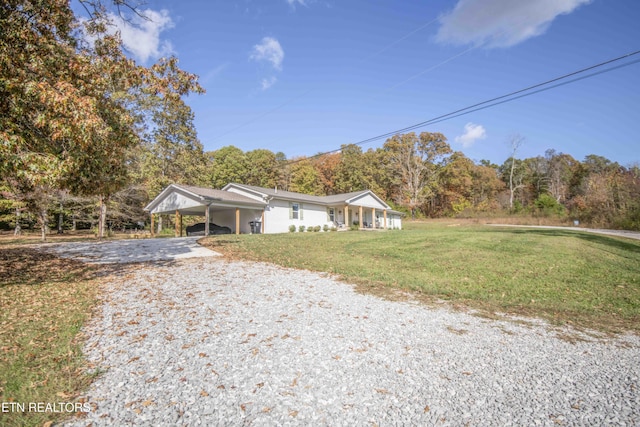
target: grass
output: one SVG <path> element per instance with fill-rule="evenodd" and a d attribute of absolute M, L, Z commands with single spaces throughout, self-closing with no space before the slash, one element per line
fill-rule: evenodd
<path fill-rule="evenodd" d="M 73 402 L 92 379 L 85 372 L 78 333 L 91 312 L 97 292 L 93 269 L 82 263 L 45 254 L 26 247 L 5 246 L 0 250 L 0 402 L 25 404 L 28 409 L 29 402 L 60 403 Z M 4 426 L 42 426 L 64 419 L 65 413 L 27 411 L 25 413 L 15 412 L 1 413 L 0 424 Z"/>
<path fill-rule="evenodd" d="M 435 223 L 408 223 L 404 231 L 325 233 L 291 233 L 275 235 L 218 236 L 205 239 L 203 243 L 231 257 L 271 262 L 285 266 L 333 273 L 358 284 L 360 290 L 378 293 L 396 289 L 410 291 L 415 297 L 432 302 L 446 300 L 455 306 L 472 308 L 487 314 L 499 312 L 544 318 L 555 324 L 569 324 L 579 328 L 586 327 L 609 332 L 630 331 L 640 333 L 640 241 L 572 231 L 544 229 L 498 228 L 479 225 L 458 225 L 439 221 Z"/>

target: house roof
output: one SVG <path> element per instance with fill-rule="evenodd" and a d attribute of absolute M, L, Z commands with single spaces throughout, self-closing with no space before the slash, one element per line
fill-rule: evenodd
<path fill-rule="evenodd" d="M 311 203 L 326 206 L 346 205 L 357 206 L 377 206 L 390 213 L 394 213 L 387 204 L 370 190 L 365 190 L 328 196 L 316 196 L 281 190 L 241 184 L 233 183 L 226 185 L 222 190 L 179 184 L 172 184 L 167 187 L 152 201 L 144 209 L 153 213 L 171 213 L 177 210 L 185 214 L 197 214 L 204 210 L 207 205 L 211 208 L 224 209 L 235 206 L 249 208 L 262 208 L 268 204 L 271 198 L 304 203 Z M 241 191 L 246 194 L 230 191 L 234 189 Z"/>
<path fill-rule="evenodd" d="M 153 213 L 163 213 L 174 212 L 175 210 L 188 211 L 188 214 L 193 214 L 197 211 L 204 210 L 206 206 L 217 206 L 221 208 L 237 205 L 260 208 L 265 206 L 266 202 L 257 200 L 235 193 L 219 190 L 179 184 L 172 184 L 167 187 L 143 209 Z M 187 206 L 176 204 L 177 202 L 168 202 L 169 207 L 162 205 L 172 193 L 181 195 L 193 201 Z"/>
<path fill-rule="evenodd" d="M 370 190 L 364 190 L 353 192 L 327 196 L 316 196 L 282 190 L 275 188 L 267 188 L 255 186 L 234 183 L 230 183 L 223 188 L 223 191 L 226 191 L 230 188 L 234 187 L 247 190 L 263 197 L 275 198 L 293 201 L 307 202 L 312 203 L 329 206 L 337 204 L 349 204 L 353 202 L 358 198 L 364 195 L 369 194 L 383 205 L 388 207 L 388 205 Z"/>

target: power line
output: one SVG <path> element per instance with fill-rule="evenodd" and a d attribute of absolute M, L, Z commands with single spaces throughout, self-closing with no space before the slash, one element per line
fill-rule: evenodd
<path fill-rule="evenodd" d="M 640 54 L 640 49 L 612 59 L 607 60 L 591 66 L 539 83 L 462 108 L 409 126 L 362 140 L 348 145 L 363 145 L 381 139 L 386 138 L 432 124 L 440 122 L 505 103 L 518 99 L 562 86 L 631 65 L 638 63 L 639 59 L 609 68 L 548 87 L 543 87 L 548 85 L 613 63 Z M 287 164 L 291 164 L 306 160 L 341 151 L 342 147 L 299 159 L 288 161 Z"/>

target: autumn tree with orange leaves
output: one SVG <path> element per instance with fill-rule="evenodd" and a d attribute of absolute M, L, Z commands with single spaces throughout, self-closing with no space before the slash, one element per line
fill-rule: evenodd
<path fill-rule="evenodd" d="M 100 1 L 81 1 L 92 19 L 80 21 L 74 14 L 67 0 L 6 0 L 0 6 L 0 172 L 14 194 L 20 194 L 23 202 L 38 218 L 44 240 L 48 221 L 46 209 L 55 190 L 68 188 L 73 194 L 98 196 L 101 202 L 99 235 L 104 236 L 106 200 L 128 182 L 128 153 L 141 141 L 146 116 L 143 109 L 153 98 L 171 107 L 180 107 L 181 97 L 193 91 L 202 92 L 196 77 L 179 69 L 175 58 L 163 60 L 149 68 L 140 66 L 124 54 L 119 36 L 106 34 L 106 8 Z M 119 0 L 115 2 L 121 8 L 125 3 Z"/>

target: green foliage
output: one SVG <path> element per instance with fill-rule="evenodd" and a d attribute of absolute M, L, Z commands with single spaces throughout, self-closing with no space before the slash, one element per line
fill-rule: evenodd
<path fill-rule="evenodd" d="M 313 232 L 319 232 L 321 230 L 321 226 L 319 225 L 313 227 Z"/>
<path fill-rule="evenodd" d="M 298 231 L 302 233 L 303 232 L 305 232 L 306 227 L 303 225 L 301 225 L 298 227 Z"/>
<path fill-rule="evenodd" d="M 296 226 L 292 224 L 292 225 L 289 226 L 289 231 L 290 233 L 294 233 L 296 230 Z"/>
<path fill-rule="evenodd" d="M 558 203 L 554 197 L 547 193 L 542 193 L 535 201 L 535 206 L 542 215 L 549 216 L 553 215 L 562 216 L 566 213 L 565 208 L 559 203 Z"/>
<path fill-rule="evenodd" d="M 305 194 L 316 195 L 322 195 L 323 187 L 318 170 L 313 165 L 309 160 L 305 159 L 298 160 L 290 166 L 290 183 L 289 190 Z"/>
<path fill-rule="evenodd" d="M 227 146 L 215 151 L 206 153 L 209 163 L 207 166 L 209 179 L 208 179 L 209 185 L 215 188 L 221 188 L 230 183 L 245 183 L 249 167 L 246 155 L 242 150 L 234 146 Z"/>
<path fill-rule="evenodd" d="M 323 231 L 325 232 L 329 231 L 329 226 L 326 224 L 324 224 L 323 227 Z"/>
<path fill-rule="evenodd" d="M 264 149 L 256 149 L 246 153 L 246 159 L 249 166 L 244 184 L 258 186 L 269 188 L 273 188 L 277 185 L 278 177 L 278 165 L 276 155 L 271 151 Z"/>

